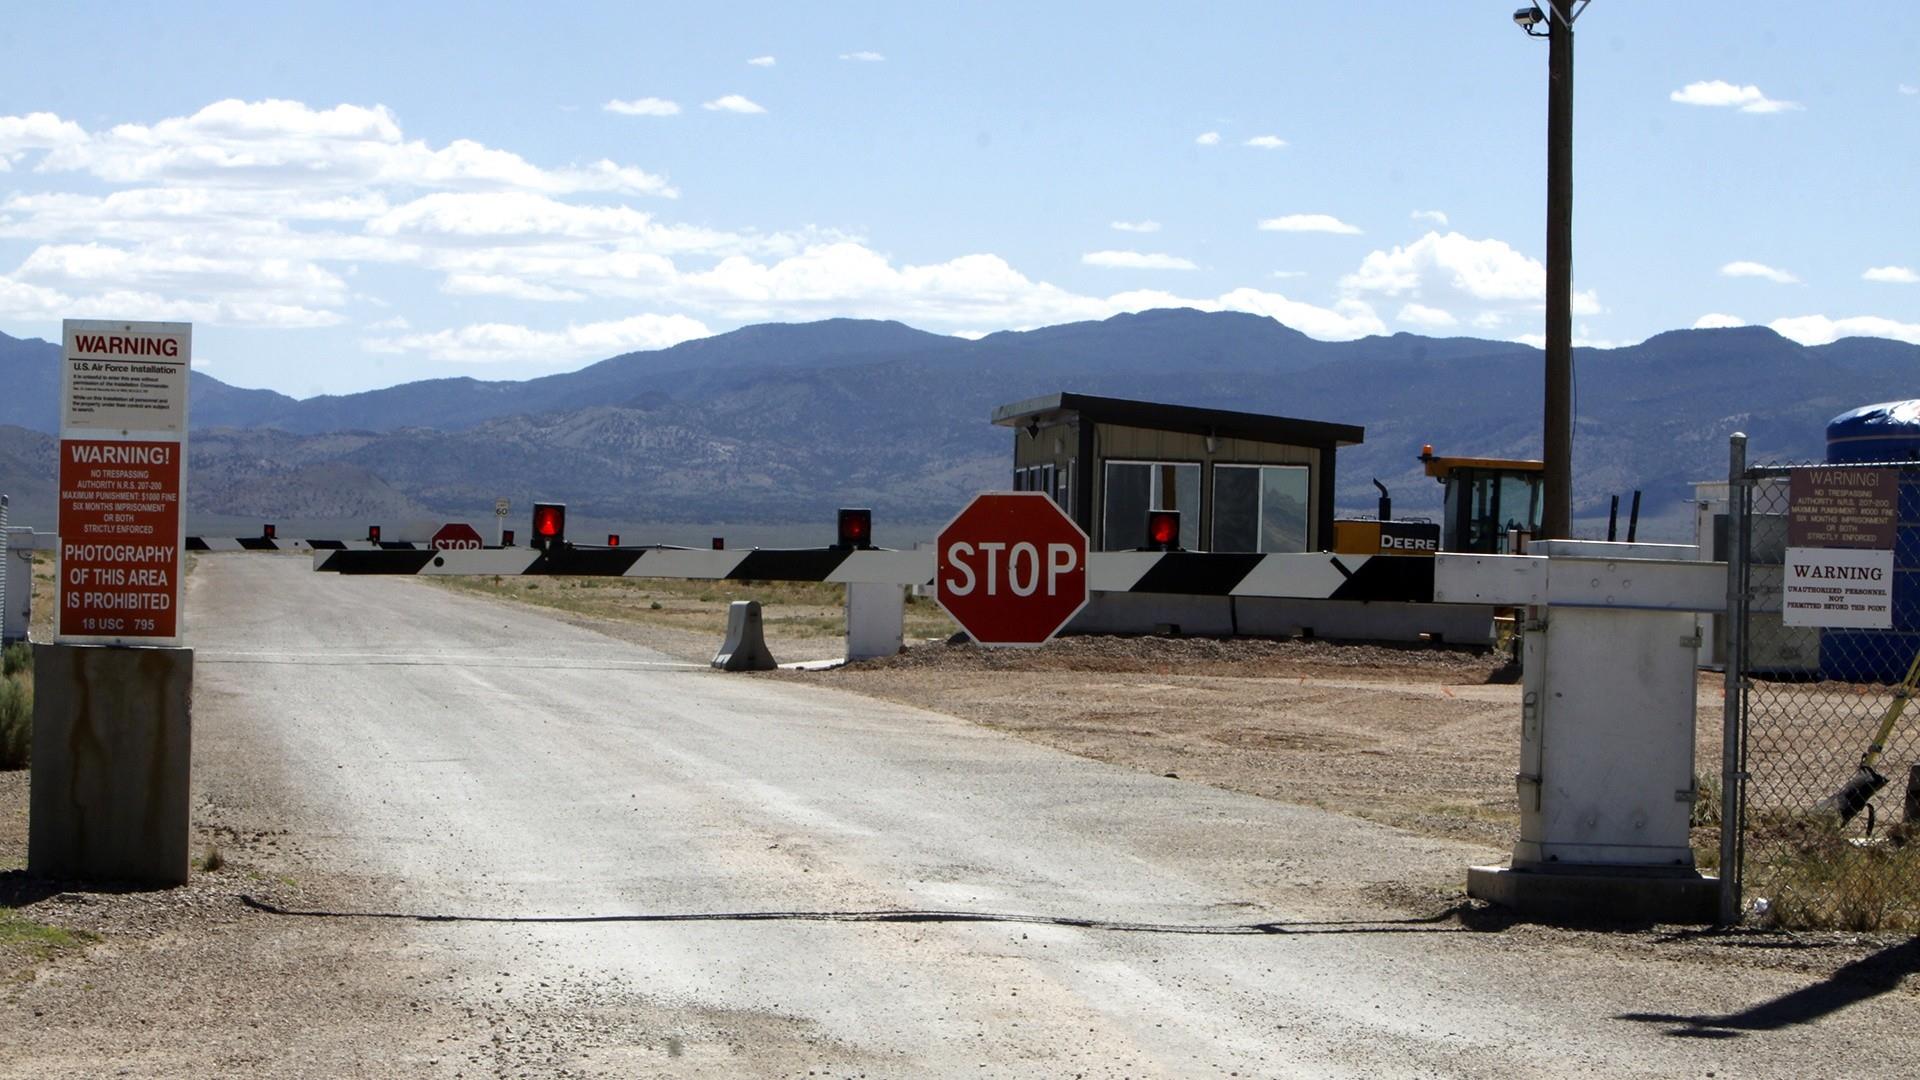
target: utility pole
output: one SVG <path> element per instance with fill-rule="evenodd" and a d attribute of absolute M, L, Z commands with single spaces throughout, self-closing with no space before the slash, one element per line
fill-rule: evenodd
<path fill-rule="evenodd" d="M 1572 369 L 1571 278 L 1572 254 L 1572 151 L 1574 47 L 1573 28 L 1574 0 L 1548 0 L 1553 10 L 1548 16 L 1549 58 L 1545 342 L 1543 453 L 1545 499 L 1541 530 L 1544 539 L 1571 537 Z"/>

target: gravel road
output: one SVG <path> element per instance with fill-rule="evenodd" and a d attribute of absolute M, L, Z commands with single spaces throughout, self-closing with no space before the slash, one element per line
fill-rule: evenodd
<path fill-rule="evenodd" d="M 1380 900 L 1398 882 L 1459 873 L 1487 849 L 1078 758 L 935 713 L 786 680 L 722 675 L 547 617 L 399 579 L 314 576 L 296 559 L 205 557 L 190 582 L 191 643 L 198 649 L 195 783 L 203 828 L 217 826 L 253 880 L 223 871 L 232 911 L 153 941 L 59 962 L 0 1002 L 0 1072 L 6 1075 L 793 1076 L 1910 1076 L 1920 1018 L 1904 954 L 1842 981 L 1589 949 L 1474 918 L 1413 916 Z"/>

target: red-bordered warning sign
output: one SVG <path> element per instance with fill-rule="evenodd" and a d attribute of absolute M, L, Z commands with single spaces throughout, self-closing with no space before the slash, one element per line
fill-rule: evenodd
<path fill-rule="evenodd" d="M 183 631 L 180 611 L 186 442 L 186 394 L 192 330 L 188 324 L 67 320 L 64 329 L 62 426 L 58 470 L 59 591 L 56 641 L 130 644 L 175 644 Z"/>
<path fill-rule="evenodd" d="M 60 443 L 59 571 L 61 579 L 58 633 L 62 638 L 167 639 L 178 638 L 181 507 L 182 445 L 178 442 L 66 439 Z"/>

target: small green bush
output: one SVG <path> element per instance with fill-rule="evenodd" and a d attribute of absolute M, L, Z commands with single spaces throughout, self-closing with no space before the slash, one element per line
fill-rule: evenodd
<path fill-rule="evenodd" d="M 10 677 L 21 672 L 31 673 L 33 666 L 33 653 L 31 645 L 27 642 L 17 642 L 4 648 L 4 675 Z"/>
<path fill-rule="evenodd" d="M 32 684 L 24 679 L 8 676 L 0 679 L 0 769 L 18 769 L 26 767 L 30 756 L 33 708 Z"/>

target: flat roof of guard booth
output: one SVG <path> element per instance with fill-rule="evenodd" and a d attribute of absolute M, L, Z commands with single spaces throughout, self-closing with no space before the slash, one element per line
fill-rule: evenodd
<path fill-rule="evenodd" d="M 1107 486 L 1112 466 L 1160 466 L 1169 485 L 1176 470 L 1191 470 L 1180 486 L 1193 485 L 1172 509 L 1182 508 L 1182 546 L 1191 550 L 1236 551 L 1330 550 L 1333 541 L 1336 448 L 1363 443 L 1365 430 L 1359 426 L 1270 415 L 1062 392 L 1004 405 L 992 411 L 992 423 L 1014 430 L 1014 489 L 1046 491 L 1083 527 L 1097 550 L 1128 550 L 1144 540 L 1131 534 L 1144 528 L 1144 513 L 1118 495 L 1109 507 Z M 1269 473 L 1239 473 L 1240 497 L 1228 498 L 1221 484 L 1234 467 L 1294 469 L 1290 541 L 1275 546 L 1265 528 L 1273 500 L 1249 501 L 1244 485 Z"/>
<path fill-rule="evenodd" d="M 1269 415 L 1061 392 L 1001 406 L 992 413 L 993 424 L 1018 428 L 1030 423 L 1062 419 L 1069 412 L 1095 423 L 1108 423 L 1180 433 L 1298 445 L 1358 445 L 1364 441 L 1364 429 L 1358 426 Z"/>

